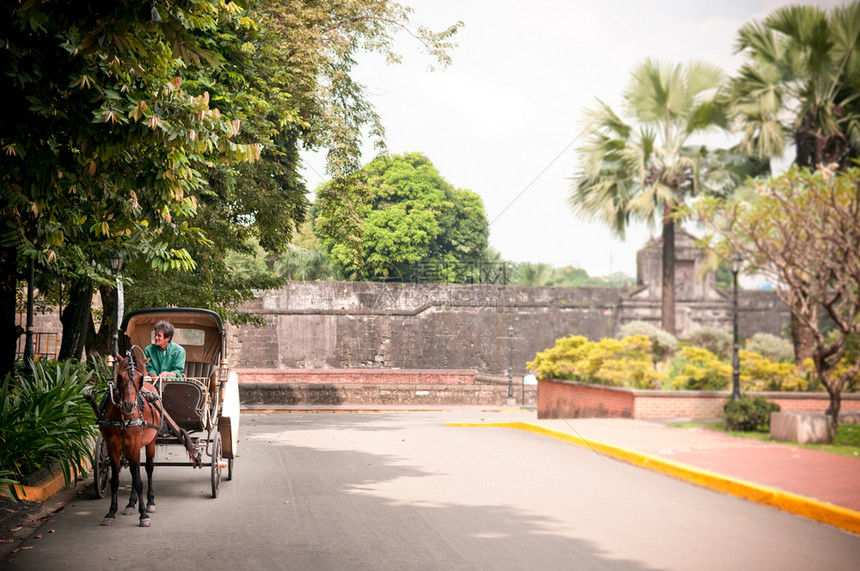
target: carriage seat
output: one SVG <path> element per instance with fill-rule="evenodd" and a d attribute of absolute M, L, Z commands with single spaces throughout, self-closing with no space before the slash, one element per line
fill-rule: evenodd
<path fill-rule="evenodd" d="M 195 361 L 186 361 L 184 374 L 186 378 L 210 378 L 215 369 L 215 365 L 209 362 Z"/>

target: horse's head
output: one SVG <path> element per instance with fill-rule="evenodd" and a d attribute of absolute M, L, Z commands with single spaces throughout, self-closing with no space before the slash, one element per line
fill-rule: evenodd
<path fill-rule="evenodd" d="M 129 415 L 133 413 L 138 401 L 137 397 L 142 387 L 145 368 L 146 359 L 135 360 L 133 353 L 128 353 L 124 358 L 117 354 L 117 388 L 121 396 L 120 409 L 124 415 Z"/>

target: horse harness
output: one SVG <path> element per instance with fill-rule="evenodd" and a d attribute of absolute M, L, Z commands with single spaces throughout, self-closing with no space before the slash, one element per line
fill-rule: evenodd
<path fill-rule="evenodd" d="M 110 427 L 125 429 L 139 426 L 143 428 L 154 428 L 160 432 L 163 426 L 164 416 L 160 407 L 155 407 L 153 403 L 160 401 L 160 397 L 156 392 L 150 391 L 142 387 L 139 389 L 135 388 L 136 393 L 134 407 L 128 415 L 123 413 L 122 416 L 134 415 L 136 410 L 140 410 L 141 414 L 128 419 L 122 419 L 118 420 L 106 418 L 104 415 L 108 397 L 113 405 L 122 412 L 120 405 L 116 398 L 117 388 L 117 383 L 111 379 L 106 390 L 107 394 L 103 397 L 99 406 L 100 417 L 97 423 L 101 428 Z M 149 406 L 153 419 L 155 411 L 159 412 L 160 425 L 154 425 L 144 419 L 143 411 L 145 406 Z M 133 355 L 129 352 L 128 356 L 128 374 L 132 383 L 135 369 Z"/>

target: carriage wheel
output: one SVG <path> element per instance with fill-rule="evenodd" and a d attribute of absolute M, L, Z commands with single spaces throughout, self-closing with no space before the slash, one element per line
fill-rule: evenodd
<path fill-rule="evenodd" d="M 95 491 L 97 498 L 101 499 L 106 496 L 109 479 L 110 461 L 106 442 L 100 432 L 95 445 L 95 462 L 94 473 Z"/>
<path fill-rule="evenodd" d="M 213 449 L 211 459 L 211 474 L 212 494 L 213 498 L 217 498 L 219 491 L 221 479 L 221 460 L 222 444 L 220 432 L 216 431 L 213 443 Z"/>

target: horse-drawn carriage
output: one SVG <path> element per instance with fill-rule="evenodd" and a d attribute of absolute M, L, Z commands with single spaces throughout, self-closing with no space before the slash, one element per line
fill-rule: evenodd
<path fill-rule="evenodd" d="M 103 402 L 99 423 L 101 427 L 95 450 L 95 481 L 98 498 L 107 494 L 111 464 L 110 435 L 120 435 L 125 440 L 122 464 L 132 466 L 133 484 L 131 508 L 135 499 L 135 487 L 139 481 L 140 448 L 147 445 L 147 473 L 151 481 L 152 465 L 210 467 L 212 497 L 218 497 L 223 469 L 227 469 L 226 480 L 232 479 L 233 463 L 236 454 L 239 423 L 238 376 L 229 370 L 226 355 L 227 342 L 224 327 L 218 314 L 209 310 L 189 308 L 160 308 L 135 311 L 125 316 L 120 329 L 120 358 L 115 369 L 114 379 Z M 151 344 L 154 326 L 161 320 L 169 321 L 175 329 L 173 341 L 185 349 L 186 357 L 184 374 L 177 378 L 151 379 L 146 373 L 143 349 Z M 156 445 L 176 445 L 183 445 L 190 461 L 153 461 L 152 454 Z M 129 434 L 136 436 L 137 426 L 142 436 L 147 430 L 154 439 L 138 444 L 137 459 L 130 458 Z M 127 409 L 122 406 L 124 397 L 127 402 Z"/>

